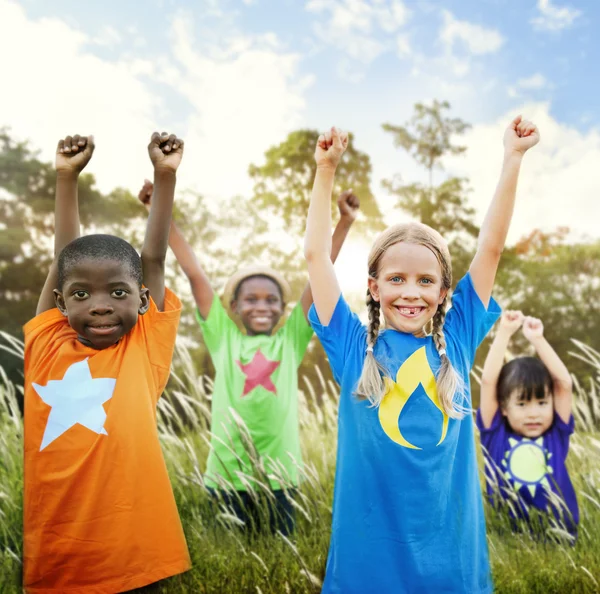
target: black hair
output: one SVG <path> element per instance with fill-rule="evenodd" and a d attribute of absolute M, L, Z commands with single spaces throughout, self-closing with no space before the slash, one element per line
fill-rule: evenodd
<path fill-rule="evenodd" d="M 498 401 L 501 408 L 505 406 L 514 390 L 519 390 L 519 400 L 531 401 L 532 398 L 539 399 L 544 399 L 546 396 L 546 389 L 549 393 L 553 393 L 553 383 L 551 375 L 545 365 L 538 359 L 534 357 L 518 357 L 503 366 L 498 379 L 497 386 Z"/>
<path fill-rule="evenodd" d="M 61 290 L 73 266 L 84 259 L 111 260 L 120 262 L 128 268 L 131 275 L 141 289 L 143 279 L 142 264 L 139 254 L 127 241 L 115 236 L 104 234 L 92 234 L 75 239 L 62 249 L 58 258 L 58 289 Z"/>
<path fill-rule="evenodd" d="M 232 301 L 237 301 L 242 285 L 247 281 L 252 279 L 259 278 L 266 279 L 274 282 L 278 289 L 280 296 L 282 302 L 284 302 L 283 293 L 282 289 L 279 283 L 271 276 L 264 274 L 256 274 L 244 278 L 243 280 L 239 282 L 235 289 L 233 294 Z"/>

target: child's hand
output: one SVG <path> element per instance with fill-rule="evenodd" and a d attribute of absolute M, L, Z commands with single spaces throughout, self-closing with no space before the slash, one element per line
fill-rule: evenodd
<path fill-rule="evenodd" d="M 145 178 L 144 183 L 138 194 L 138 199 L 149 211 L 154 187 L 153 183 L 149 180 Z"/>
<path fill-rule="evenodd" d="M 529 149 L 537 144 L 540 138 L 537 127 L 531 122 L 527 120 L 522 120 L 520 114 L 511 122 L 504 135 L 504 146 L 506 152 L 515 152 L 523 154 Z"/>
<path fill-rule="evenodd" d="M 170 172 L 175 173 L 181 162 L 183 152 L 184 142 L 173 134 L 169 135 L 166 131 L 159 135 L 156 131 L 152 136 L 148 148 L 149 155 L 156 171 Z"/>
<path fill-rule="evenodd" d="M 500 328 L 507 332 L 511 337 L 521 326 L 525 318 L 521 311 L 506 310 L 508 311 L 503 312 L 500 322 Z"/>
<path fill-rule="evenodd" d="M 353 194 L 352 190 L 346 190 L 339 195 L 337 202 L 340 214 L 340 218 L 348 220 L 350 222 L 354 222 L 357 218 L 360 205 L 358 197 Z"/>
<path fill-rule="evenodd" d="M 331 130 L 319 136 L 315 152 L 315 160 L 318 168 L 325 167 L 336 169 L 339 162 L 348 145 L 348 134 L 332 126 Z"/>
<path fill-rule="evenodd" d="M 526 317 L 524 321 L 522 331 L 527 340 L 531 342 L 535 340 L 543 337 L 543 323 L 539 319 L 531 317 Z"/>
<path fill-rule="evenodd" d="M 70 173 L 78 176 L 91 159 L 95 147 L 93 136 L 83 136 L 76 135 L 72 136 L 68 136 L 58 141 L 55 163 L 57 173 Z"/>

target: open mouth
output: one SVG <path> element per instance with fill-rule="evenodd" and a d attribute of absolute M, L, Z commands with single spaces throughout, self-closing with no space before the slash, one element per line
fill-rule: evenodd
<path fill-rule="evenodd" d="M 404 316 L 411 318 L 416 317 L 422 313 L 426 309 L 423 307 L 413 307 L 399 306 L 395 306 L 399 313 Z"/>
<path fill-rule="evenodd" d="M 252 318 L 253 322 L 259 324 L 266 324 L 271 322 L 271 318 L 266 316 L 258 316 Z"/>
<path fill-rule="evenodd" d="M 110 325 L 87 326 L 89 330 L 92 334 L 101 336 L 104 335 L 108 335 L 113 333 L 119 328 L 120 324 L 114 324 Z"/>

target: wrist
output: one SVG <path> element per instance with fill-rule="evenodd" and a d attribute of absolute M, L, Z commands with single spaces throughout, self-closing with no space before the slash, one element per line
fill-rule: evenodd
<path fill-rule="evenodd" d="M 77 181 L 79 176 L 80 172 L 75 170 L 57 170 L 56 173 L 57 180 L 66 181 Z"/>
<path fill-rule="evenodd" d="M 169 168 L 163 168 L 157 167 L 154 171 L 155 184 L 157 180 L 159 181 L 176 181 L 176 170 Z"/>
<path fill-rule="evenodd" d="M 505 149 L 504 156 L 504 163 L 520 164 L 523 159 L 524 153 L 516 149 Z"/>
<path fill-rule="evenodd" d="M 338 224 L 339 225 L 346 228 L 350 228 L 355 221 L 355 218 L 351 217 L 347 215 L 341 215 Z"/>
<path fill-rule="evenodd" d="M 317 173 L 325 174 L 330 175 L 334 175 L 336 171 L 337 167 L 337 165 L 333 165 L 329 163 L 325 163 L 321 164 L 318 164 L 316 169 Z"/>

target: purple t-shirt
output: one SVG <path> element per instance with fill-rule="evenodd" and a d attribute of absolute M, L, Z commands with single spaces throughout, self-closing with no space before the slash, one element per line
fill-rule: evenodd
<path fill-rule="evenodd" d="M 544 434 L 537 438 L 528 438 L 514 433 L 498 408 L 489 428 L 484 428 L 480 411 L 477 411 L 476 422 L 481 434 L 481 443 L 486 454 L 486 481 L 488 497 L 492 498 L 498 492 L 494 488 L 494 484 L 498 485 L 503 499 L 509 499 L 508 491 L 517 492 L 521 506 L 514 506 L 520 517 L 528 518 L 527 508 L 534 507 L 545 512 L 550 506 L 555 516 L 570 533 L 576 533 L 579 520 L 579 512 L 576 496 L 565 463 L 569 448 L 570 435 L 574 432 L 574 419 L 572 414 L 567 424 L 555 413 L 552 425 Z M 566 505 L 555 505 L 549 501 L 548 489 L 558 495 Z"/>

